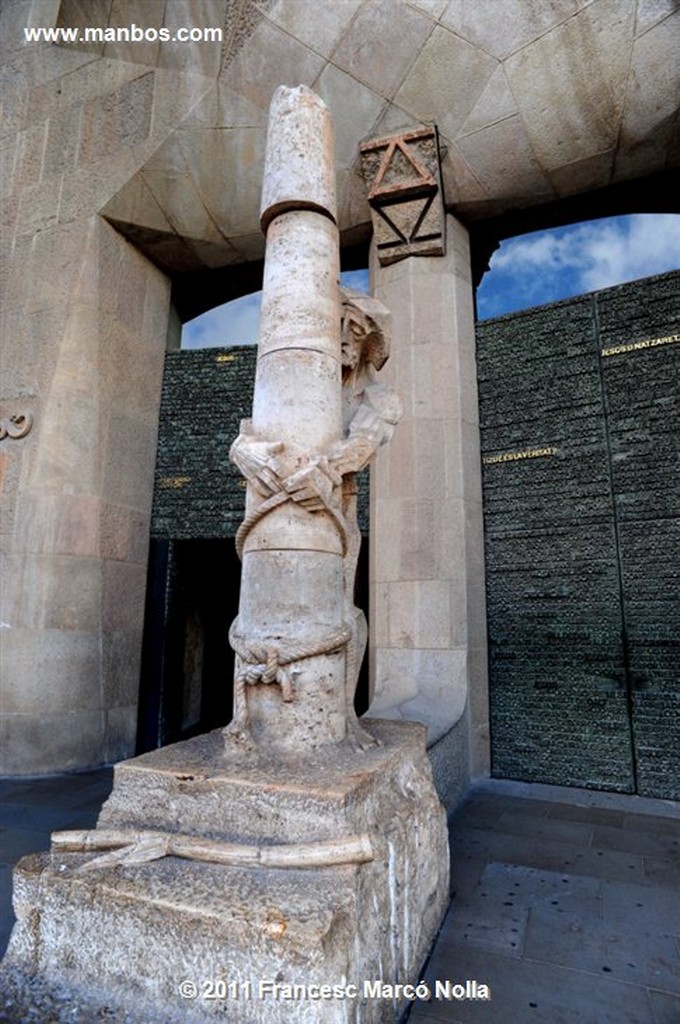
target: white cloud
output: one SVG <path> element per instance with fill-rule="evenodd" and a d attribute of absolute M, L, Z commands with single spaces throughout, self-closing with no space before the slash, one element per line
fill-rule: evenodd
<path fill-rule="evenodd" d="M 261 291 L 240 298 L 215 308 L 188 322 L 182 327 L 182 348 L 191 349 L 228 346 L 255 343 L 258 339 L 261 299 Z"/>
<path fill-rule="evenodd" d="M 489 272 L 484 279 L 478 293 L 479 316 L 492 316 L 537 304 L 545 303 L 680 268 L 680 216 L 670 214 L 640 215 L 597 220 L 531 234 L 505 241 L 491 259 Z"/>
<path fill-rule="evenodd" d="M 239 298 L 209 311 L 184 324 L 182 330 L 182 349 L 196 349 L 257 343 L 258 338 L 262 292 L 257 292 Z M 368 270 L 348 271 L 341 275 L 342 284 L 360 291 L 368 291 Z"/>
<path fill-rule="evenodd" d="M 593 231 L 587 243 L 585 264 L 581 275 L 585 290 L 593 290 L 659 273 L 680 267 L 680 215 L 635 215 L 627 218 L 624 230 L 614 230 L 606 224 L 601 232 Z M 598 222 L 593 222 L 588 228 L 596 228 Z"/>

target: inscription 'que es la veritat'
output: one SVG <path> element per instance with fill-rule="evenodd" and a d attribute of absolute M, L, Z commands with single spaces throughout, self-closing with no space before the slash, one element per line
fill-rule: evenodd
<path fill-rule="evenodd" d="M 510 452 L 498 455 L 483 456 L 482 461 L 483 465 L 487 465 L 531 459 L 556 455 L 558 450 L 556 447 L 543 447 L 514 452 Z"/>

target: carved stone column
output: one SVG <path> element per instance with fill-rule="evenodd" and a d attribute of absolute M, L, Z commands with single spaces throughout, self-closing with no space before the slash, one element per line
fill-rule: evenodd
<path fill-rule="evenodd" d="M 279 155 L 264 186 L 268 259 L 253 418 L 244 422 L 230 453 L 248 479 L 248 508 L 236 542 L 244 557 L 239 625 L 232 633 L 240 664 L 241 699 L 225 745 L 222 729 L 116 764 L 113 790 L 93 830 L 56 834 L 51 852 L 26 858 L 15 869 L 16 924 L 2 969 L 0 990 L 11 995 L 19 1019 L 36 1019 L 35 1001 L 56 990 L 61 1004 L 94 1021 L 110 1010 L 134 1024 L 180 1019 L 205 1024 L 228 1017 L 230 1024 L 393 1024 L 408 1008 L 404 985 L 416 985 L 449 901 L 447 820 L 433 784 L 423 726 L 411 722 L 373 721 L 360 728 L 346 705 L 345 643 L 351 638 L 355 665 L 362 631 L 350 598 L 357 537 L 342 540 L 356 496 L 353 476 L 392 434 L 401 412 L 395 395 L 374 376 L 387 358 L 386 311 L 375 301 L 345 293 L 340 333 L 337 238 L 327 183 L 332 173 L 327 113 L 319 98 L 303 87 L 274 94 L 269 147 Z M 308 158 L 329 172 L 305 180 Z M 331 644 L 327 634 L 339 626 L 350 635 Z M 318 1000 L 323 985 L 334 998 Z"/>
<path fill-rule="evenodd" d="M 240 530 L 243 562 L 239 618 L 231 637 L 237 653 L 235 716 L 226 738 L 295 752 L 343 740 L 346 731 L 342 524 L 327 510 L 311 512 L 287 494 L 284 483 L 295 473 L 309 467 L 340 439 L 342 427 L 340 345 L 339 249 L 335 210 L 333 132 L 327 107 L 316 95 L 303 87 L 278 89 L 271 104 L 260 220 L 267 237 L 262 309 L 252 421 L 242 426 L 242 443 L 271 466 L 272 494 L 267 496 L 256 467 L 248 475 L 245 529 Z M 271 680 L 254 667 L 268 658 L 284 665 Z M 251 685 L 243 685 L 249 663 L 254 664 Z M 294 651 L 306 651 L 308 656 L 289 659 Z"/>
<path fill-rule="evenodd" d="M 437 130 L 435 126 L 424 126 L 390 137 L 370 141 L 361 145 L 362 170 L 368 187 L 368 198 L 372 213 L 375 247 L 380 265 L 385 266 L 411 256 L 443 256 L 446 250 L 443 200 Z"/>

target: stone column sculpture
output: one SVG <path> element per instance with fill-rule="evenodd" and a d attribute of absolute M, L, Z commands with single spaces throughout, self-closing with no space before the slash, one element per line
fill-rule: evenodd
<path fill-rule="evenodd" d="M 252 420 L 244 421 L 230 454 L 247 479 L 246 516 L 236 538 L 243 564 L 239 615 L 229 634 L 236 658 L 234 719 L 225 732 L 228 751 L 255 745 L 277 751 L 300 752 L 349 739 L 360 748 L 371 742 L 357 723 L 352 706 L 357 675 L 366 640 L 365 624 L 351 599 L 360 539 L 356 522 L 354 475 L 391 434 L 401 411 L 396 397 L 374 381 L 375 370 L 386 360 L 389 341 L 387 309 L 367 296 L 339 295 L 339 241 L 335 215 L 333 139 L 329 113 L 324 103 L 306 87 L 278 89 L 271 104 L 260 220 L 267 236 L 263 299 Z"/>

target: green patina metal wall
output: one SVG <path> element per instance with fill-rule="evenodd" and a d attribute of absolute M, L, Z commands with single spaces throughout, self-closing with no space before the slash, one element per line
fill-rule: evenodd
<path fill-rule="evenodd" d="M 161 406 L 151 531 L 154 538 L 191 539 L 233 538 L 244 515 L 245 487 L 237 469 L 229 463 L 228 451 L 239 431 L 240 421 L 251 414 L 257 349 L 251 345 L 220 349 L 187 350 L 167 353 Z M 368 532 L 368 472 L 360 475 L 359 521 L 363 534 Z"/>
<path fill-rule="evenodd" d="M 477 329 L 485 514 L 493 765 L 495 775 L 680 798 L 680 693 L 678 685 L 678 611 L 677 364 L 680 327 L 680 274 L 670 274 L 483 323 Z M 187 621 L 204 620 L 220 594 L 224 596 L 223 618 L 207 627 L 222 645 L 203 695 L 226 692 L 221 709 L 209 708 L 197 725 L 215 724 L 225 713 L 231 666 L 225 631 L 238 603 L 238 568 L 232 540 L 243 514 L 244 488 L 228 457 L 229 446 L 251 406 L 256 354 L 254 346 L 169 353 L 166 361 L 152 521 L 157 647 L 148 715 L 162 718 L 156 742 L 181 736 L 181 705 L 187 703 Z M 360 525 L 367 532 L 367 480 L 363 483 Z"/>
<path fill-rule="evenodd" d="M 487 575 L 493 773 L 498 776 L 608 789 L 680 799 L 680 724 L 678 580 L 679 496 L 677 482 L 678 425 L 677 364 L 680 333 L 680 273 L 668 274 L 479 324 L 477 329 Z"/>
<path fill-rule="evenodd" d="M 169 352 L 166 358 L 161 407 L 151 532 L 153 537 L 190 540 L 234 537 L 243 516 L 245 493 L 241 477 L 228 458 L 229 447 L 238 433 L 241 419 L 249 417 L 252 401 L 256 356 L 255 346 L 242 346 L 226 349 L 210 349 Z"/>

